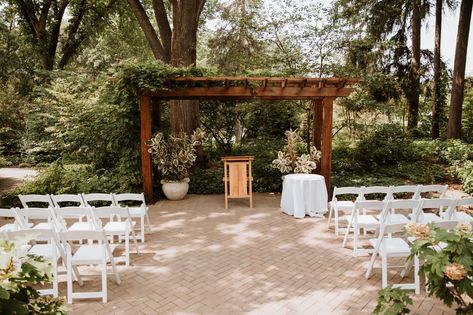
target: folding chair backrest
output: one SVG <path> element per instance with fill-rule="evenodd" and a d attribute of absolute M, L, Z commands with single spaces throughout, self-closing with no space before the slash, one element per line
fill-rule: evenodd
<path fill-rule="evenodd" d="M 61 207 L 59 208 L 54 208 L 54 212 L 55 212 L 57 217 L 59 218 L 66 219 L 79 219 L 85 217 L 83 216 L 90 217 L 90 207 Z"/>
<path fill-rule="evenodd" d="M 119 206 L 121 202 L 122 203 L 126 204 L 124 205 L 129 205 L 129 203 L 140 203 L 140 206 L 146 206 L 146 203 L 145 198 L 143 193 L 140 194 L 136 193 L 122 193 L 118 194 L 114 194 L 113 196 L 115 201 L 115 205 Z"/>
<path fill-rule="evenodd" d="M 59 207 L 68 206 L 80 206 L 84 207 L 85 206 L 85 202 L 83 200 L 81 195 L 79 194 L 63 194 L 57 195 L 51 194 L 51 198 L 54 204 L 54 207 L 59 208 Z"/>
<path fill-rule="evenodd" d="M 82 197 L 85 203 L 85 205 L 90 207 L 93 206 L 114 206 L 115 204 L 114 197 L 113 199 L 113 194 L 101 193 L 92 193 L 90 194 L 82 194 Z"/>
<path fill-rule="evenodd" d="M 23 208 L 27 208 L 29 207 L 28 203 L 30 203 L 35 207 L 52 207 L 54 206 L 52 201 L 49 195 L 29 194 L 27 195 L 18 195 L 18 196 L 23 207 Z"/>
<path fill-rule="evenodd" d="M 355 209 L 358 213 L 359 210 L 368 210 L 380 212 L 380 213 L 386 208 L 387 202 L 383 201 L 373 200 L 369 200 L 367 201 L 356 201 L 355 204 Z"/>
<path fill-rule="evenodd" d="M 469 197 L 465 198 L 462 198 L 457 200 L 457 202 L 456 206 L 458 207 L 473 208 L 473 197 Z"/>
<path fill-rule="evenodd" d="M 390 198 L 391 196 L 391 187 L 383 186 L 374 186 L 364 187 L 363 185 L 362 190 L 362 195 L 361 199 L 364 200 L 386 200 Z M 374 198 L 369 198 L 373 196 Z"/>
<path fill-rule="evenodd" d="M 11 207 L 10 209 L 0 208 L 0 217 L 5 218 L 12 218 L 16 217 L 14 215 L 14 211 Z"/>
<path fill-rule="evenodd" d="M 437 194 L 436 198 L 444 198 L 446 192 L 448 188 L 448 185 L 423 185 L 416 194 L 416 198 L 424 198 L 424 200 L 426 196 L 432 195 L 432 193 L 436 193 Z"/>
<path fill-rule="evenodd" d="M 445 198 L 439 198 L 435 199 L 422 199 L 421 205 L 421 209 L 438 209 L 447 208 L 454 205 L 457 201 L 455 199 Z"/>
<path fill-rule="evenodd" d="M 50 221 L 53 215 L 52 212 L 52 208 L 19 208 L 18 210 L 17 208 L 17 213 L 21 216 L 25 218 L 25 223 L 27 223 L 30 219 L 35 220 L 46 220 Z"/>
<path fill-rule="evenodd" d="M 394 199 L 413 199 L 417 196 L 418 192 L 420 189 L 421 185 L 401 185 L 399 186 L 391 186 L 391 198 Z M 408 196 L 411 196 L 408 198 L 404 198 Z"/>
<path fill-rule="evenodd" d="M 131 222 L 131 219 L 128 207 L 122 207 L 112 206 L 110 207 L 95 207 L 91 208 L 92 215 L 94 219 L 94 221 L 97 226 L 97 228 L 101 228 L 101 219 L 108 219 L 111 221 L 115 220 L 122 221 L 126 221 Z"/>
<path fill-rule="evenodd" d="M 362 192 L 361 187 L 334 187 L 333 193 L 332 196 L 332 201 L 334 201 L 338 200 L 338 197 L 336 196 L 347 195 L 352 195 L 356 197 L 354 198 L 352 198 L 352 200 L 361 198 L 360 197 Z"/>
<path fill-rule="evenodd" d="M 28 242 L 36 240 L 45 240 L 43 239 L 53 240 L 57 243 L 57 239 L 55 233 L 53 229 L 30 229 L 26 230 L 22 230 L 6 232 L 6 234 L 9 240 L 14 241 L 23 241 Z"/>

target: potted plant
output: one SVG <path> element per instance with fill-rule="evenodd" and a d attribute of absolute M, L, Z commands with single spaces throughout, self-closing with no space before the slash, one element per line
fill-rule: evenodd
<path fill-rule="evenodd" d="M 278 152 L 278 158 L 272 161 L 272 167 L 278 169 L 282 174 L 295 173 L 303 173 L 307 174 L 312 172 L 316 168 L 317 164 L 321 157 L 321 152 L 319 151 L 313 146 L 309 148 L 309 154 L 301 154 L 299 157 L 297 148 L 300 146 L 301 140 L 296 130 L 289 130 L 285 132 L 287 139 L 287 143 L 283 150 Z"/>
<path fill-rule="evenodd" d="M 203 134 L 202 130 L 198 129 L 191 135 L 182 133 L 175 135 L 171 135 L 166 139 L 163 133 L 159 132 L 152 138 L 148 141 L 149 151 L 152 155 L 153 162 L 162 176 L 161 184 L 163 185 L 163 191 L 166 197 L 171 200 L 182 200 L 186 195 L 189 188 L 189 173 L 196 159 L 196 147 L 201 144 Z"/>

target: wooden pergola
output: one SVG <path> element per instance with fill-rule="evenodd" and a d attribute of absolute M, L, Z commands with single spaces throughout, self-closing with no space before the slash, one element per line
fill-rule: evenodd
<path fill-rule="evenodd" d="M 166 89 L 150 93 L 141 93 L 140 98 L 141 144 L 141 154 L 143 181 L 143 190 L 147 200 L 153 201 L 153 182 L 152 161 L 146 143 L 152 136 L 152 123 L 151 98 L 156 98 L 162 100 L 197 100 L 201 99 L 222 100 L 252 100 L 256 99 L 271 100 L 313 100 L 313 142 L 315 147 L 323 153 L 317 171 L 324 176 L 328 192 L 330 189 L 332 142 L 333 102 L 335 98 L 349 96 L 353 89 L 353 85 L 360 80 L 356 78 L 304 78 L 244 77 L 177 77 L 168 80 Z"/>

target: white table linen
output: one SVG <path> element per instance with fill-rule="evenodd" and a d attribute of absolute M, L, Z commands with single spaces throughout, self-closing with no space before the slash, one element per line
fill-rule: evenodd
<path fill-rule="evenodd" d="M 283 212 L 296 218 L 304 218 L 306 214 L 312 217 L 317 216 L 321 216 L 327 212 L 328 196 L 324 177 L 320 175 L 310 174 L 289 174 L 284 177 L 282 194 L 281 199 L 281 207 Z"/>

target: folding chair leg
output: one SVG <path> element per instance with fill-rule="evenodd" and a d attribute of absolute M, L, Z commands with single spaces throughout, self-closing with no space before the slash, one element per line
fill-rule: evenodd
<path fill-rule="evenodd" d="M 414 272 L 415 290 L 415 294 L 420 294 L 420 285 L 419 268 L 419 261 L 418 256 L 415 256 L 414 259 Z"/>
<path fill-rule="evenodd" d="M 70 304 L 72 304 L 73 297 L 72 299 L 73 291 L 72 270 L 72 266 L 70 257 L 67 262 L 67 302 Z"/>
<path fill-rule="evenodd" d="M 145 237 L 145 227 L 144 216 L 141 216 L 140 222 L 141 226 L 140 225 L 141 229 L 141 231 L 140 232 L 141 234 L 140 239 L 141 237 L 141 241 L 143 244 Z"/>
<path fill-rule="evenodd" d="M 387 279 L 388 275 L 387 264 L 387 257 L 384 255 L 381 256 L 382 260 L 382 287 L 383 289 L 387 287 Z"/>
<path fill-rule="evenodd" d="M 147 212 L 146 211 L 145 215 L 147 223 L 149 233 L 150 231 L 151 233 L 151 226 L 149 216 Z"/>
<path fill-rule="evenodd" d="M 328 229 L 330 229 L 331 219 L 332 219 L 333 207 L 331 207 L 329 211 L 328 224 Z"/>
<path fill-rule="evenodd" d="M 105 258 L 102 262 L 102 284 L 102 301 L 103 303 L 107 303 L 107 292 L 108 294 L 107 287 L 107 263 Z"/>
<path fill-rule="evenodd" d="M 129 250 L 130 252 L 129 243 L 129 235 L 128 233 L 125 237 L 125 265 L 128 266 L 130 265 L 130 257 Z"/>
<path fill-rule="evenodd" d="M 342 246 L 342 248 L 345 248 L 348 238 L 349 233 L 352 225 L 353 224 L 353 220 L 354 214 L 353 212 L 352 215 L 347 227 L 346 230 Z"/>
<path fill-rule="evenodd" d="M 407 259 L 404 265 L 403 269 L 400 274 L 402 278 L 406 278 L 405 277 L 409 272 L 411 268 L 412 264 L 412 260 L 411 259 Z"/>
<path fill-rule="evenodd" d="M 360 231 L 360 229 L 356 226 L 354 229 L 353 249 L 353 254 L 356 258 L 358 254 L 358 242 Z"/>
<path fill-rule="evenodd" d="M 57 258 L 53 258 L 52 265 L 53 270 L 52 274 L 53 278 L 52 280 L 53 284 L 53 297 L 57 298 L 58 296 L 58 273 Z"/>
<path fill-rule="evenodd" d="M 371 256 L 370 262 L 367 270 L 365 275 L 366 279 L 369 279 L 377 257 L 377 253 L 375 252 L 373 252 Z"/>

